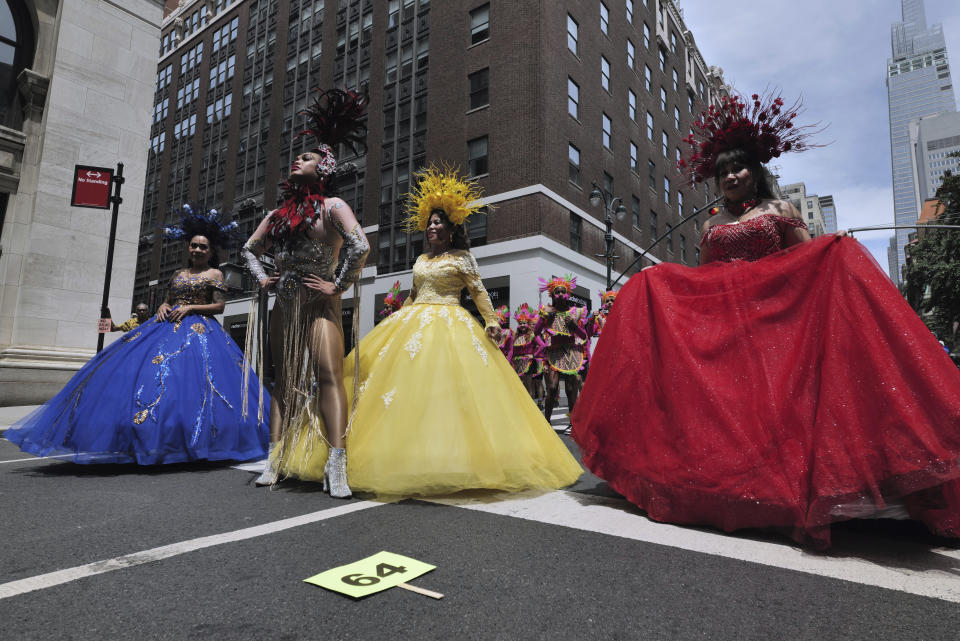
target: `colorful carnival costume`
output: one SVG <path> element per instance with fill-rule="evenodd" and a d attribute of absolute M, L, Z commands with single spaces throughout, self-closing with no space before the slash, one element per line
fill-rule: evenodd
<path fill-rule="evenodd" d="M 584 352 L 582 347 L 587 338 L 584 326 L 587 314 L 585 308 L 569 306 L 563 309 L 558 309 L 559 295 L 566 302 L 576 283 L 576 277 L 558 278 L 548 281 L 541 279 L 540 292 L 548 292 L 555 304 L 541 309 L 534 333 L 542 337 L 544 343 L 543 356 L 545 360 L 545 366 L 561 374 L 568 375 L 577 375 L 584 365 Z"/>
<path fill-rule="evenodd" d="M 512 347 L 514 338 L 514 334 L 509 325 L 509 321 L 510 315 L 508 307 L 504 305 L 494 310 L 495 317 L 501 329 L 500 338 L 498 346 L 509 363 L 512 359 Z"/>
<path fill-rule="evenodd" d="M 795 218 L 765 213 L 733 224 L 713 225 L 701 241 L 716 261 L 697 268 L 664 263 L 633 276 L 621 290 L 596 349 L 591 372 L 573 415 L 573 436 L 583 450 L 584 465 L 656 520 L 686 524 L 704 524 L 728 530 L 768 526 L 785 531 L 798 541 L 824 548 L 830 544 L 830 525 L 833 521 L 875 515 L 894 500 L 940 535 L 960 536 L 960 372 L 866 250 L 850 237 L 826 236 L 782 250 L 784 236 L 803 223 Z"/>
<path fill-rule="evenodd" d="M 262 458 L 267 451 L 268 435 L 266 420 L 257 413 L 257 400 L 263 391 L 256 376 L 244 377 L 243 353 L 214 318 L 191 313 L 177 322 L 162 322 L 153 317 L 126 334 L 87 362 L 56 396 L 5 432 L 4 437 L 28 452 L 41 456 L 70 456 L 75 463 L 137 463 L 143 465 L 201 460 L 244 460 Z M 225 287 L 223 282 L 180 270 L 171 278 L 167 300 L 174 306 L 210 304 Z M 217 213 L 195 215 L 190 211 L 183 226 L 168 230 L 173 237 L 187 227 L 187 240 L 197 234 L 205 236 L 213 243 L 224 239 L 231 226 L 220 225 Z M 269 409 L 269 399 L 264 395 L 265 408 Z"/>
<path fill-rule="evenodd" d="M 271 318 L 271 342 L 276 382 L 273 398 L 277 407 L 270 423 L 275 452 L 257 482 L 258 486 L 276 482 L 290 455 L 302 443 L 325 437 L 318 416 L 326 416 L 331 428 L 342 437 L 346 430 L 348 406 L 342 382 L 343 344 L 340 295 L 357 282 L 370 246 L 357 221 L 347 229 L 334 209 L 350 210 L 343 201 L 328 204 L 327 182 L 337 169 L 332 147 L 342 144 L 358 145 L 366 99 L 354 93 L 332 90 L 321 93 L 307 113 L 311 127 L 304 132 L 315 136 L 319 144 L 311 152 L 319 157 L 318 168 L 319 180 L 311 182 L 284 182 L 281 207 L 271 212 L 241 251 L 252 274 L 262 283 L 269 278 L 258 256 L 272 247 L 279 278 L 276 282 L 277 302 Z M 335 497 L 351 496 L 345 473 L 345 450 L 333 447 L 328 469 L 333 487 L 325 486 Z M 303 282 L 311 276 L 333 284 L 334 293 L 329 295 L 308 288 Z M 256 345 L 248 345 L 247 355 L 255 358 Z"/>
<path fill-rule="evenodd" d="M 601 305 L 600 309 L 590 315 L 586 325 L 586 332 L 588 336 L 597 338 L 601 335 L 610 311 L 616 299 L 617 292 L 613 290 L 600 292 Z"/>
<path fill-rule="evenodd" d="M 525 302 L 516 310 L 514 317 L 518 324 L 518 328 L 513 337 L 511 355 L 511 362 L 517 374 L 522 378 L 529 376 L 534 376 L 542 374 L 543 368 L 543 361 L 539 356 L 542 346 L 534 332 L 534 328 L 539 317 L 531 311 Z"/>
<path fill-rule="evenodd" d="M 445 495 L 472 488 L 507 490 L 562 487 L 573 483 L 582 472 L 579 465 L 542 417 L 505 358 L 470 314 L 459 305 L 460 293 L 466 286 L 489 328 L 498 325 L 475 260 L 469 251 L 454 249 L 436 256 L 420 255 L 413 268 L 413 289 L 404 307 L 377 325 L 356 347 L 359 363 L 359 399 L 347 439 L 349 479 L 353 488 L 387 496 Z M 473 187 L 450 173 L 430 169 L 423 175 L 411 202 L 413 226 L 423 228 L 432 209 L 442 207 L 454 224 L 461 224 L 478 205 Z M 289 470 L 302 478 L 314 478 L 320 473 L 322 443 L 302 450 L 307 454 Z M 416 213 L 431 192 L 444 200 L 430 204 L 422 223 Z M 352 392 L 354 354 L 346 358 L 345 382 Z"/>

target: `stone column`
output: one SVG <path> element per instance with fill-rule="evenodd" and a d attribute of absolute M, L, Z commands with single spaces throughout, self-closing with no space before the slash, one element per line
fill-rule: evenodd
<path fill-rule="evenodd" d="M 123 187 L 109 305 L 118 319 L 130 311 L 155 84 L 163 1 L 155 0 L 27 0 L 35 18 L 37 50 L 32 67 L 19 75 L 24 107 L 23 132 L 0 131 L 0 189 L 9 193 L 0 246 L 0 405 L 34 404 L 47 400 L 94 354 L 110 224 L 110 211 L 69 207 L 74 166 L 78 164 L 111 167 L 123 161 L 126 181 Z M 18 171 L 7 171 L 3 161 L 19 132 L 23 142 Z"/>

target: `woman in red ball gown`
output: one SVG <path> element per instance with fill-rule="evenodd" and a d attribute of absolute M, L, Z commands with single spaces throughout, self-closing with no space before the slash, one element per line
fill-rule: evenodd
<path fill-rule="evenodd" d="M 896 504 L 940 535 L 960 537 L 960 372 L 865 249 L 851 238 L 833 234 L 812 241 L 794 206 L 772 197 L 762 164 L 781 152 L 795 129 L 778 130 L 776 146 L 742 135 L 730 136 L 731 124 L 744 121 L 742 103 L 708 125 L 704 140 L 715 144 L 694 160 L 693 176 L 713 175 L 726 200 L 725 210 L 704 225 L 700 268 L 663 263 L 632 277 L 619 293 L 594 354 L 590 373 L 573 414 L 573 436 L 583 450 L 583 464 L 657 521 L 714 526 L 727 531 L 754 527 L 783 529 L 799 542 L 821 548 L 829 547 L 831 522 L 875 515 Z M 760 133 L 763 120 L 746 118 Z"/>

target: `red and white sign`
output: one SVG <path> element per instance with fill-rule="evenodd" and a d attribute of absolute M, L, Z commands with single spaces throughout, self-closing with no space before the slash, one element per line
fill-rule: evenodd
<path fill-rule="evenodd" d="M 114 170 L 110 168 L 105 168 L 77 165 L 75 169 L 71 202 L 71 206 L 107 209 L 110 207 L 110 200 L 112 181 Z"/>
<path fill-rule="evenodd" d="M 98 321 L 98 333 L 104 334 L 111 332 L 112 322 L 112 318 L 99 318 Z"/>

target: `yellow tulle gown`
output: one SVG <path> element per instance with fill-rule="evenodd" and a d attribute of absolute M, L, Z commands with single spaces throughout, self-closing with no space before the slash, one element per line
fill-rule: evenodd
<path fill-rule="evenodd" d="M 467 251 L 455 250 L 435 257 L 421 255 L 414 265 L 412 293 L 405 306 L 383 321 L 359 343 L 359 394 L 346 442 L 348 482 L 355 492 L 371 492 L 381 496 L 443 495 L 478 488 L 514 491 L 533 488 L 550 489 L 571 485 L 583 470 L 539 411 L 509 363 L 473 317 L 459 305 L 460 290 L 468 288 L 488 326 L 497 324 L 474 257 Z M 304 434 L 315 436 L 303 438 L 282 473 L 310 480 L 321 480 L 328 449 L 319 437 L 316 415 L 305 417 Z M 345 379 L 348 399 L 353 399 L 355 354 L 346 356 Z"/>

